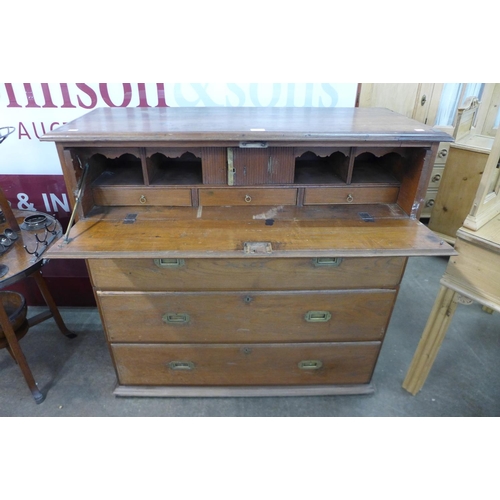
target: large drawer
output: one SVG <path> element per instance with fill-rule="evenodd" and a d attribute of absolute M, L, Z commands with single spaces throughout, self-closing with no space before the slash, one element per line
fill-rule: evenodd
<path fill-rule="evenodd" d="M 396 295 L 394 290 L 376 291 L 316 292 L 262 292 L 160 293 L 98 292 L 99 304 L 109 342 L 159 342 L 178 343 L 197 342 L 202 343 L 275 342 L 350 341 L 381 340 L 384 335 Z"/>
<path fill-rule="evenodd" d="M 338 259 L 320 258 L 292 258 L 194 259 L 89 259 L 88 263 L 94 285 L 100 290 L 147 291 L 246 290 L 250 289 L 273 290 L 388 288 L 397 286 L 400 282 L 406 261 L 405 257 L 371 257 Z"/>
<path fill-rule="evenodd" d="M 158 386 L 162 385 L 207 386 L 222 386 L 347 384 L 362 384 L 369 383 L 376 363 L 380 347 L 380 342 L 330 344 L 332 343 L 279 345 L 274 344 L 232 345 L 220 345 L 116 344 L 112 344 L 111 348 L 120 384 Z"/>

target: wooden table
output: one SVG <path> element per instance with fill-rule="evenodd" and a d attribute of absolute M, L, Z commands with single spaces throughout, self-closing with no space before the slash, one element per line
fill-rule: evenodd
<path fill-rule="evenodd" d="M 431 369 L 459 303 L 468 304 L 475 301 L 492 310 L 500 312 L 500 218 L 498 215 L 476 232 L 463 227 L 458 231 L 455 245 L 458 255 L 451 257 L 444 275 L 441 280 L 441 287 L 425 328 L 421 339 L 403 384 L 404 388 L 414 395 L 421 389 Z"/>
<path fill-rule="evenodd" d="M 19 344 L 19 340 L 24 336 L 31 327 L 53 317 L 62 334 L 69 338 L 73 338 L 77 336 L 68 330 L 42 276 L 41 269 L 46 261 L 44 257 L 45 251 L 61 234 L 61 226 L 57 220 L 40 212 L 11 210 L 5 202 L 2 207 L 7 220 L 0 224 L 0 234 L 9 228 L 14 230 L 17 238 L 9 249 L 0 256 L 0 265 L 5 273 L 0 279 L 0 291 L 14 284 L 29 277 L 33 277 L 49 309 L 27 319 L 18 331 L 14 331 L 4 308 L 0 302 L 0 323 L 6 339 L 0 343 L 0 348 L 6 347 L 19 366 L 33 396 L 36 403 L 40 403 L 46 398 L 39 389 Z M 25 222 L 29 217 L 48 217 L 47 226 L 38 224 L 34 222 L 30 225 Z M 1 199 L 5 200 L 2 193 Z"/>

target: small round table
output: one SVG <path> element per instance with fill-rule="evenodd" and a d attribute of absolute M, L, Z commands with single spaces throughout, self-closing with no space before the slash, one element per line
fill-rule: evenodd
<path fill-rule="evenodd" d="M 63 234 L 60 223 L 54 218 L 41 212 L 13 210 L 5 222 L 0 222 L 0 236 L 5 235 L 9 236 L 9 241 L 4 240 L 5 244 L 0 247 L 0 291 L 28 277 L 33 277 L 49 309 L 27 319 L 27 323 L 21 327 L 27 329 L 53 317 L 62 334 L 68 338 L 73 338 L 77 336 L 68 330 L 61 316 L 41 273 L 41 268 L 47 261 L 42 257 L 46 249 Z M 19 366 L 37 404 L 42 402 L 45 398 L 38 387 L 18 342 L 19 332 L 14 331 L 4 307 L 0 300 L 0 322 L 6 341 L 5 346 Z M 13 215 L 17 224 L 12 220 Z"/>

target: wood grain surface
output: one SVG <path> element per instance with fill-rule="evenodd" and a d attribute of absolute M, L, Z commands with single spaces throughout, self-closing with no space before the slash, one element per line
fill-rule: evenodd
<path fill-rule="evenodd" d="M 308 221 L 276 221 L 271 225 L 267 225 L 265 220 L 209 220 L 201 219 L 161 221 L 153 220 L 142 220 L 138 217 L 132 225 L 114 220 L 83 220 L 73 227 L 69 244 L 61 241 L 55 243 L 46 254 L 51 258 L 96 258 L 227 257 L 244 257 L 244 242 L 271 242 L 273 257 L 336 256 L 378 256 L 452 255 L 455 251 L 415 219 L 387 219 L 371 222 L 343 219 Z M 270 257 L 269 253 L 249 257 Z"/>
<path fill-rule="evenodd" d="M 286 258 L 264 259 L 249 258 L 231 259 L 184 259 L 176 265 L 161 267 L 152 259 L 89 259 L 88 263 L 93 279 L 94 286 L 101 290 L 131 291 L 136 290 L 146 291 L 249 290 L 324 290 L 362 288 L 386 288 L 398 286 L 406 263 L 405 257 L 374 257 L 370 258 L 345 258 L 336 266 L 318 265 L 314 258 Z"/>
<path fill-rule="evenodd" d="M 108 340 L 112 342 L 163 342 L 174 343 L 199 342 L 203 343 L 345 341 L 382 340 L 396 295 L 395 290 L 373 291 L 340 291 L 264 292 L 251 290 L 246 292 L 151 292 L 147 293 L 117 292 L 98 292 L 99 299 Z M 321 321 L 306 321 L 306 314 L 311 311 L 319 311 L 330 314 Z M 169 322 L 165 315 L 174 315 L 174 321 Z"/>
<path fill-rule="evenodd" d="M 98 108 L 44 135 L 41 140 L 74 143 L 97 141 L 144 143 L 150 141 L 167 143 L 172 141 L 205 142 L 273 141 L 277 142 L 290 141 L 297 145 L 303 141 L 310 143 L 321 142 L 355 142 L 362 143 L 366 141 L 381 142 L 448 142 L 453 139 L 447 134 L 435 130 L 431 127 L 386 109 L 376 108 L 338 108 L 276 107 L 263 108 L 255 107 L 207 107 L 201 108 L 171 107 L 167 108 Z"/>
<path fill-rule="evenodd" d="M 206 386 L 263 385 L 363 384 L 369 382 L 377 359 L 380 347 L 380 342 L 367 342 L 365 343 L 321 343 L 233 345 L 213 344 L 111 344 L 111 350 L 117 369 L 119 383 L 129 385 L 202 385 Z M 301 361 L 315 361 L 320 361 L 322 365 L 319 370 L 301 370 L 298 366 Z M 193 370 L 174 370 L 169 367 L 171 361 L 192 362 Z"/>

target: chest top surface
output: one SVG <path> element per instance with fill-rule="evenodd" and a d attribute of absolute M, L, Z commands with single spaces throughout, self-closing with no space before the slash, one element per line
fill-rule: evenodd
<path fill-rule="evenodd" d="M 440 142 L 453 140 L 449 135 L 435 130 L 428 126 L 387 109 L 377 108 L 313 108 L 275 107 L 271 108 L 249 107 L 171 107 L 167 108 L 98 108 L 44 135 L 41 140 L 66 143 L 96 141 L 227 141 L 235 140 L 276 141 L 330 141 L 334 142 L 359 141 L 385 142 L 390 141 L 419 142 Z"/>

